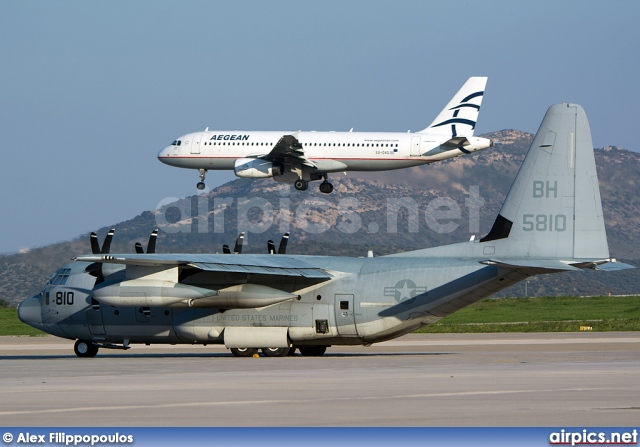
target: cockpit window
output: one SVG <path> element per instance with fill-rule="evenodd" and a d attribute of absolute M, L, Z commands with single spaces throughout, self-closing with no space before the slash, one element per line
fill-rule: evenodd
<path fill-rule="evenodd" d="M 170 145 L 175 146 L 180 146 L 181 144 L 181 140 L 176 140 Z"/>
<path fill-rule="evenodd" d="M 180 146 L 181 144 L 181 140 L 178 140 L 177 145 Z"/>
<path fill-rule="evenodd" d="M 48 284 L 51 285 L 62 285 L 66 284 L 68 278 L 71 270 L 68 268 L 64 268 L 66 269 L 61 269 L 59 270 L 53 275 Z"/>

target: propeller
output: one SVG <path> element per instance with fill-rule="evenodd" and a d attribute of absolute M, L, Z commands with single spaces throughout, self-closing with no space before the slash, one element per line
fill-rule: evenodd
<path fill-rule="evenodd" d="M 154 229 L 150 235 L 147 247 L 147 254 L 151 254 L 155 253 L 157 236 L 158 234 L 158 229 Z M 141 243 L 137 242 L 135 244 L 135 249 L 136 253 L 140 254 L 144 254 L 145 253 Z"/>
<path fill-rule="evenodd" d="M 108 254 L 110 251 L 110 247 L 111 243 L 116 228 L 112 228 L 114 229 L 109 230 L 101 247 L 100 246 L 96 232 L 91 232 L 90 237 L 91 248 L 93 254 Z"/>
<path fill-rule="evenodd" d="M 229 254 L 233 253 L 236 254 L 240 254 L 242 253 L 244 238 L 245 233 L 241 232 L 238 236 L 236 240 L 233 252 L 230 249 L 229 245 L 225 244 L 223 246 L 223 253 L 225 254 Z"/>
<path fill-rule="evenodd" d="M 242 252 L 243 245 L 245 234 L 244 232 L 241 232 L 236 240 L 236 241 L 233 252 L 236 254 L 241 254 Z"/>
<path fill-rule="evenodd" d="M 278 250 L 278 254 L 286 254 L 286 250 L 289 238 L 289 232 L 285 232 L 280 242 Z"/>
<path fill-rule="evenodd" d="M 110 251 L 111 242 L 115 231 L 115 229 L 108 230 L 108 232 L 103 242 L 102 246 L 100 246 L 96 232 L 91 232 L 90 237 L 90 243 L 93 254 L 108 254 Z M 101 284 L 104 280 L 102 269 L 102 263 L 96 262 L 86 266 L 85 272 L 97 278 L 96 280 L 96 284 Z"/>
<path fill-rule="evenodd" d="M 276 251 L 275 244 L 272 240 L 268 240 L 267 247 L 267 252 L 270 254 L 286 254 L 286 251 L 289 238 L 289 232 L 283 234 L 283 236 L 280 242 L 277 252 Z M 242 232 L 238 235 L 233 251 L 233 253 L 228 245 L 223 245 L 223 253 L 226 254 L 234 253 L 235 254 L 241 254 L 242 252 L 245 234 L 246 233 Z"/>

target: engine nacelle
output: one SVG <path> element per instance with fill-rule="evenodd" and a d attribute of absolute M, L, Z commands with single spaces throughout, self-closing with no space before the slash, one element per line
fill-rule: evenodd
<path fill-rule="evenodd" d="M 107 305 L 119 307 L 163 307 L 182 308 L 189 307 L 202 308 L 243 309 L 258 308 L 279 303 L 297 298 L 297 295 L 281 290 L 258 284 L 243 284 L 225 287 L 219 290 L 215 290 L 169 281 L 146 279 L 135 279 L 112 283 L 104 283 L 93 290 L 92 295 L 99 302 Z"/>
<path fill-rule="evenodd" d="M 235 160 L 234 169 L 235 175 L 242 178 L 266 178 L 283 174 L 283 167 L 281 166 L 265 160 L 253 158 L 243 158 Z"/>
<path fill-rule="evenodd" d="M 134 307 L 189 307 L 189 301 L 194 300 L 213 297 L 218 295 L 218 291 L 169 281 L 141 279 L 118 282 L 112 284 L 106 283 L 95 288 L 92 293 L 93 297 L 101 303 L 112 306 Z"/>

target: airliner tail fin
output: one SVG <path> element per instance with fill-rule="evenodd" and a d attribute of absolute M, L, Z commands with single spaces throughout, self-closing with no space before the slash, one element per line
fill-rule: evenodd
<path fill-rule="evenodd" d="M 471 77 L 467 81 L 435 119 L 429 126 L 417 133 L 431 133 L 451 135 L 452 137 L 461 136 L 473 136 L 488 77 Z"/>

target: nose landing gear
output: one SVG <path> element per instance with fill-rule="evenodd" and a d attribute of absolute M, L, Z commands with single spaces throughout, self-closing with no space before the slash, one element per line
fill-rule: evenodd
<path fill-rule="evenodd" d="M 206 169 L 199 169 L 200 177 L 200 179 L 201 181 L 197 183 L 196 188 L 197 186 L 197 189 L 201 190 L 205 189 L 206 186 L 204 182 L 207 171 Z"/>

